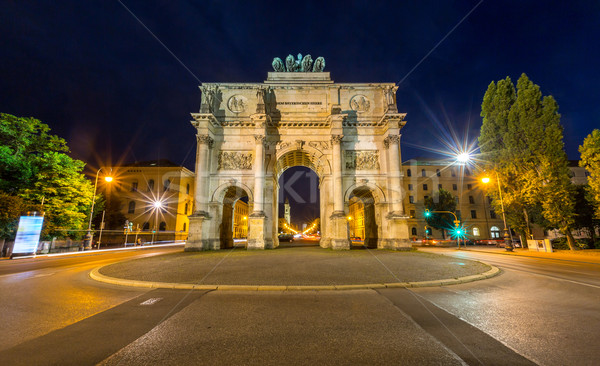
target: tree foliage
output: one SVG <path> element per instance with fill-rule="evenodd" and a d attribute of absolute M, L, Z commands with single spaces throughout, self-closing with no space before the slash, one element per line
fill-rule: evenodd
<path fill-rule="evenodd" d="M 456 212 L 456 199 L 449 190 L 440 189 L 436 192 L 435 192 L 433 197 L 429 197 L 425 199 L 424 204 L 425 208 L 431 212 L 430 216 L 425 218 L 428 225 L 442 231 L 442 236 L 445 240 L 445 230 L 451 230 L 454 226 L 454 217 L 452 214 L 444 213 L 436 213 L 433 211 L 443 211 Z"/>
<path fill-rule="evenodd" d="M 0 190 L 12 196 L 19 196 L 25 205 L 44 205 L 41 209 L 45 215 L 42 237 L 65 236 L 75 237 L 81 234 L 77 231 L 85 228 L 86 220 L 93 193 L 93 185 L 81 173 L 85 164 L 68 156 L 68 147 L 62 138 L 49 134 L 49 126 L 34 118 L 17 117 L 7 114 L 0 114 Z"/>
<path fill-rule="evenodd" d="M 581 155 L 580 166 L 584 167 L 589 174 L 588 178 L 589 192 L 589 196 L 595 207 L 596 217 L 600 219 L 600 130 L 596 129 L 593 132 L 585 138 L 583 144 L 578 148 Z"/>
<path fill-rule="evenodd" d="M 539 209 L 547 226 L 559 228 L 568 238 L 570 247 L 575 248 L 571 233 L 574 222 L 574 212 L 573 187 L 570 181 L 567 157 L 564 151 L 563 132 L 558 111 L 558 105 L 552 96 L 542 96 L 539 86 L 535 84 L 523 73 L 517 83 L 516 91 L 510 78 L 491 83 L 484 96 L 481 115 L 483 120 L 479 142 L 484 168 L 492 174 L 498 174 L 507 218 L 511 225 L 526 237 L 530 235 L 529 225 L 531 213 Z M 492 195 L 496 210 L 500 206 L 498 193 Z"/>

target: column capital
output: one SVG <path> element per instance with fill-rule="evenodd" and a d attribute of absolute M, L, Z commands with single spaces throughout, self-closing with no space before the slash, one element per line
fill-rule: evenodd
<path fill-rule="evenodd" d="M 198 134 L 196 135 L 197 139 L 197 143 L 200 144 L 204 144 L 208 145 L 209 148 L 212 148 L 214 141 L 208 134 L 205 134 L 203 135 Z"/>
<path fill-rule="evenodd" d="M 264 135 L 254 135 L 254 138 L 257 145 L 260 144 L 265 145 L 266 141 L 266 136 Z"/>
<path fill-rule="evenodd" d="M 400 142 L 400 135 L 390 135 L 384 139 L 384 145 L 385 145 L 387 149 L 391 143 L 395 144 L 399 144 Z"/>
<path fill-rule="evenodd" d="M 331 141 L 333 145 L 337 145 L 341 144 L 341 142 L 344 136 L 342 135 L 332 135 L 331 137 Z"/>

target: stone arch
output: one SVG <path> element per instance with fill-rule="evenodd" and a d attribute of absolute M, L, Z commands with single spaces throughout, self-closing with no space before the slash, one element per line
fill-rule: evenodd
<path fill-rule="evenodd" d="M 212 197 L 214 206 L 216 205 L 217 232 L 219 244 L 219 249 L 230 248 L 234 246 L 233 234 L 234 214 L 234 207 L 237 201 L 241 198 L 247 196 L 250 206 L 253 198 L 252 192 L 247 186 L 239 182 L 233 181 L 222 183 L 215 191 Z"/>
<path fill-rule="evenodd" d="M 368 182 L 357 182 L 352 185 L 345 191 L 344 198 L 344 202 L 347 204 L 349 201 L 352 194 L 354 190 L 361 189 L 368 189 L 372 191 L 375 199 L 375 203 L 382 203 L 387 201 L 383 189 L 376 184 Z"/>
<path fill-rule="evenodd" d="M 275 158 L 269 164 L 268 169 L 275 172 L 276 179 L 287 169 L 294 166 L 305 166 L 315 171 L 320 178 L 331 173 L 331 163 L 327 155 L 315 148 L 308 146 L 304 146 L 300 149 L 291 146 L 277 152 Z"/>
<path fill-rule="evenodd" d="M 345 201 L 348 206 L 352 221 L 348 224 L 354 225 L 355 232 L 358 231 L 363 235 L 364 246 L 368 248 L 379 248 L 382 235 L 382 223 L 383 205 L 380 204 L 386 199 L 381 188 L 374 184 L 370 184 L 367 182 L 362 182 L 352 185 L 346 192 Z"/>
<path fill-rule="evenodd" d="M 211 196 L 211 202 L 217 202 L 222 204 L 228 189 L 231 187 L 234 187 L 240 191 L 244 191 L 248 197 L 250 203 L 254 201 L 253 190 L 246 185 L 241 182 L 235 181 L 237 180 L 233 180 L 228 182 L 223 183 L 216 188 Z"/>

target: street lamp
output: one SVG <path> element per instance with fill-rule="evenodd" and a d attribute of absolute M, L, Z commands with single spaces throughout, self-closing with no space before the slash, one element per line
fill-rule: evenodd
<path fill-rule="evenodd" d="M 499 196 L 500 199 L 503 218 L 504 228 L 504 237 L 505 247 L 506 251 L 512 252 L 513 251 L 513 247 L 510 239 L 509 238 L 508 228 L 507 227 L 504 207 L 503 202 L 503 200 L 499 178 L 497 171 L 496 172 L 497 182 L 498 186 Z M 491 181 L 489 177 L 484 177 L 481 179 L 482 183 L 487 184 Z"/>
<path fill-rule="evenodd" d="M 94 210 L 95 201 L 99 172 L 104 168 L 100 167 L 97 171 L 95 179 L 94 190 L 89 220 L 88 225 L 87 233 L 84 240 L 84 250 L 88 250 L 92 248 L 91 247 L 93 236 L 91 232 L 91 227 Z M 112 183 L 113 177 L 109 175 L 104 178 L 106 182 Z"/>

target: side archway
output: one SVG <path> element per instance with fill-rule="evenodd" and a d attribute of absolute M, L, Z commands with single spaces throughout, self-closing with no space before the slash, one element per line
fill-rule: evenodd
<path fill-rule="evenodd" d="M 349 212 L 348 220 L 349 228 L 349 234 L 355 240 L 362 240 L 365 248 L 378 248 L 380 240 L 382 236 L 382 224 L 381 219 L 383 206 L 379 204 L 386 200 L 381 188 L 374 184 L 369 184 L 363 183 L 359 185 L 354 185 L 347 190 L 345 201 L 347 203 Z"/>

